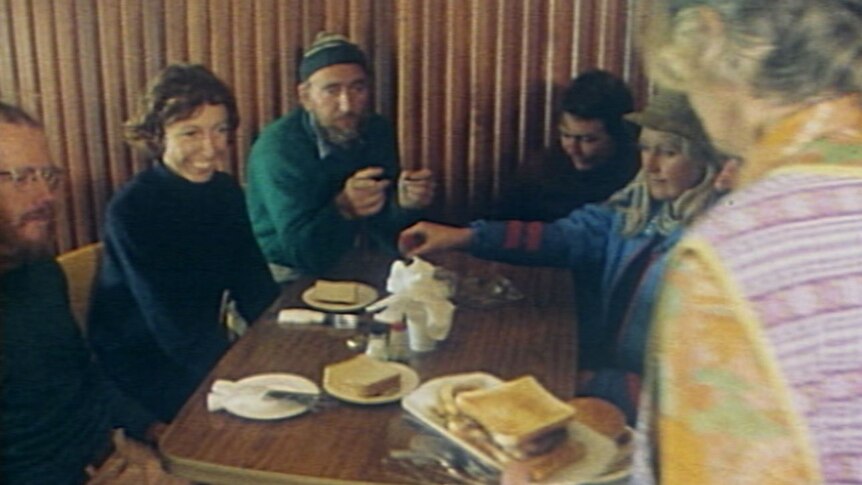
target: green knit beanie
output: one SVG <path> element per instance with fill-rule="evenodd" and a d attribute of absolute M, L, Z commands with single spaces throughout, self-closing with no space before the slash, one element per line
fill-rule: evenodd
<path fill-rule="evenodd" d="M 368 73 L 368 68 L 366 56 L 356 44 L 352 43 L 342 35 L 325 32 L 319 32 L 311 46 L 304 54 L 299 67 L 300 82 L 305 82 L 312 74 L 318 70 L 331 65 L 349 63 L 358 64 Z"/>

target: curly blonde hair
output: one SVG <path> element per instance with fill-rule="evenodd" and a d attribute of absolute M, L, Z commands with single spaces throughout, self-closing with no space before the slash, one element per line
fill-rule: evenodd
<path fill-rule="evenodd" d="M 798 102 L 862 91 L 862 0 L 683 0 L 654 0 L 652 13 L 648 14 L 643 45 L 646 63 L 652 77 L 663 85 L 686 91 L 703 81 L 741 82 L 750 87 L 756 97 L 776 99 L 780 102 Z M 713 15 L 721 19 L 721 43 L 703 33 Z M 705 52 L 717 53 L 712 56 L 704 56 Z"/>

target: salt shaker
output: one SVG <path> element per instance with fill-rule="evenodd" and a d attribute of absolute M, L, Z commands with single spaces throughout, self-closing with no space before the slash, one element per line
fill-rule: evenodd
<path fill-rule="evenodd" d="M 367 356 L 383 361 L 388 360 L 387 338 L 386 334 L 388 325 L 376 322 L 371 324 L 367 345 L 365 352 Z"/>
<path fill-rule="evenodd" d="M 407 331 L 407 325 L 405 321 L 401 320 L 389 324 L 389 346 L 388 351 L 390 359 L 396 361 L 404 361 L 408 360 L 410 354 L 408 334 Z"/>

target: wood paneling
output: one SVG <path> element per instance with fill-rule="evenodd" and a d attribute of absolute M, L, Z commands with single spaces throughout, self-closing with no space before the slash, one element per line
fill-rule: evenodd
<path fill-rule="evenodd" d="M 636 0 L 74 0 L 0 0 L 0 99 L 21 105 L 43 120 L 57 161 L 70 169 L 64 220 L 58 228 L 58 249 L 64 251 L 98 239 L 106 203 L 117 188 L 148 163 L 122 143 L 122 124 L 132 113 L 148 79 L 170 62 L 204 63 L 235 88 L 242 120 L 229 170 L 242 179 L 248 147 L 261 127 L 297 105 L 295 68 L 302 51 L 322 28 L 347 35 L 367 50 L 374 72 L 374 107 L 395 121 L 405 168 L 431 167 L 441 183 L 434 214 L 450 220 L 466 220 L 486 209 L 511 179 L 520 164 L 529 163 L 529 155 L 554 143 L 554 107 L 565 84 L 581 70 L 598 66 L 617 73 L 630 82 L 639 101 L 648 89 L 634 53 L 631 12 Z"/>

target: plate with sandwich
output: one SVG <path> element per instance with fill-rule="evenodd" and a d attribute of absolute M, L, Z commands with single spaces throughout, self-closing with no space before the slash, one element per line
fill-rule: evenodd
<path fill-rule="evenodd" d="M 305 303 L 314 308 L 326 311 L 339 312 L 347 312 L 360 310 L 378 299 L 378 291 L 373 287 L 363 283 L 352 281 L 336 281 L 320 279 L 302 293 L 302 299 Z"/>
<path fill-rule="evenodd" d="M 324 369 L 323 387 L 331 395 L 341 400 L 348 402 L 367 405 L 388 403 L 398 401 L 418 387 L 420 380 L 418 374 L 408 366 L 399 363 L 379 361 L 364 354 L 360 354 L 352 358 L 328 365 Z"/>
<path fill-rule="evenodd" d="M 500 470 L 512 462 L 520 462 L 527 468 L 531 483 L 556 483 L 579 484 L 607 482 L 607 473 L 613 473 L 613 479 L 624 478 L 627 474 L 630 447 L 620 445 L 611 435 L 629 435 L 622 414 L 614 417 L 614 428 L 609 424 L 601 431 L 591 428 L 589 424 L 575 418 L 579 413 L 574 406 L 555 397 L 532 376 L 525 376 L 507 382 L 489 374 L 479 372 L 446 376 L 428 381 L 402 400 L 402 406 L 421 421 L 457 444 L 483 463 Z M 621 437 L 621 443 L 630 441 Z"/>

